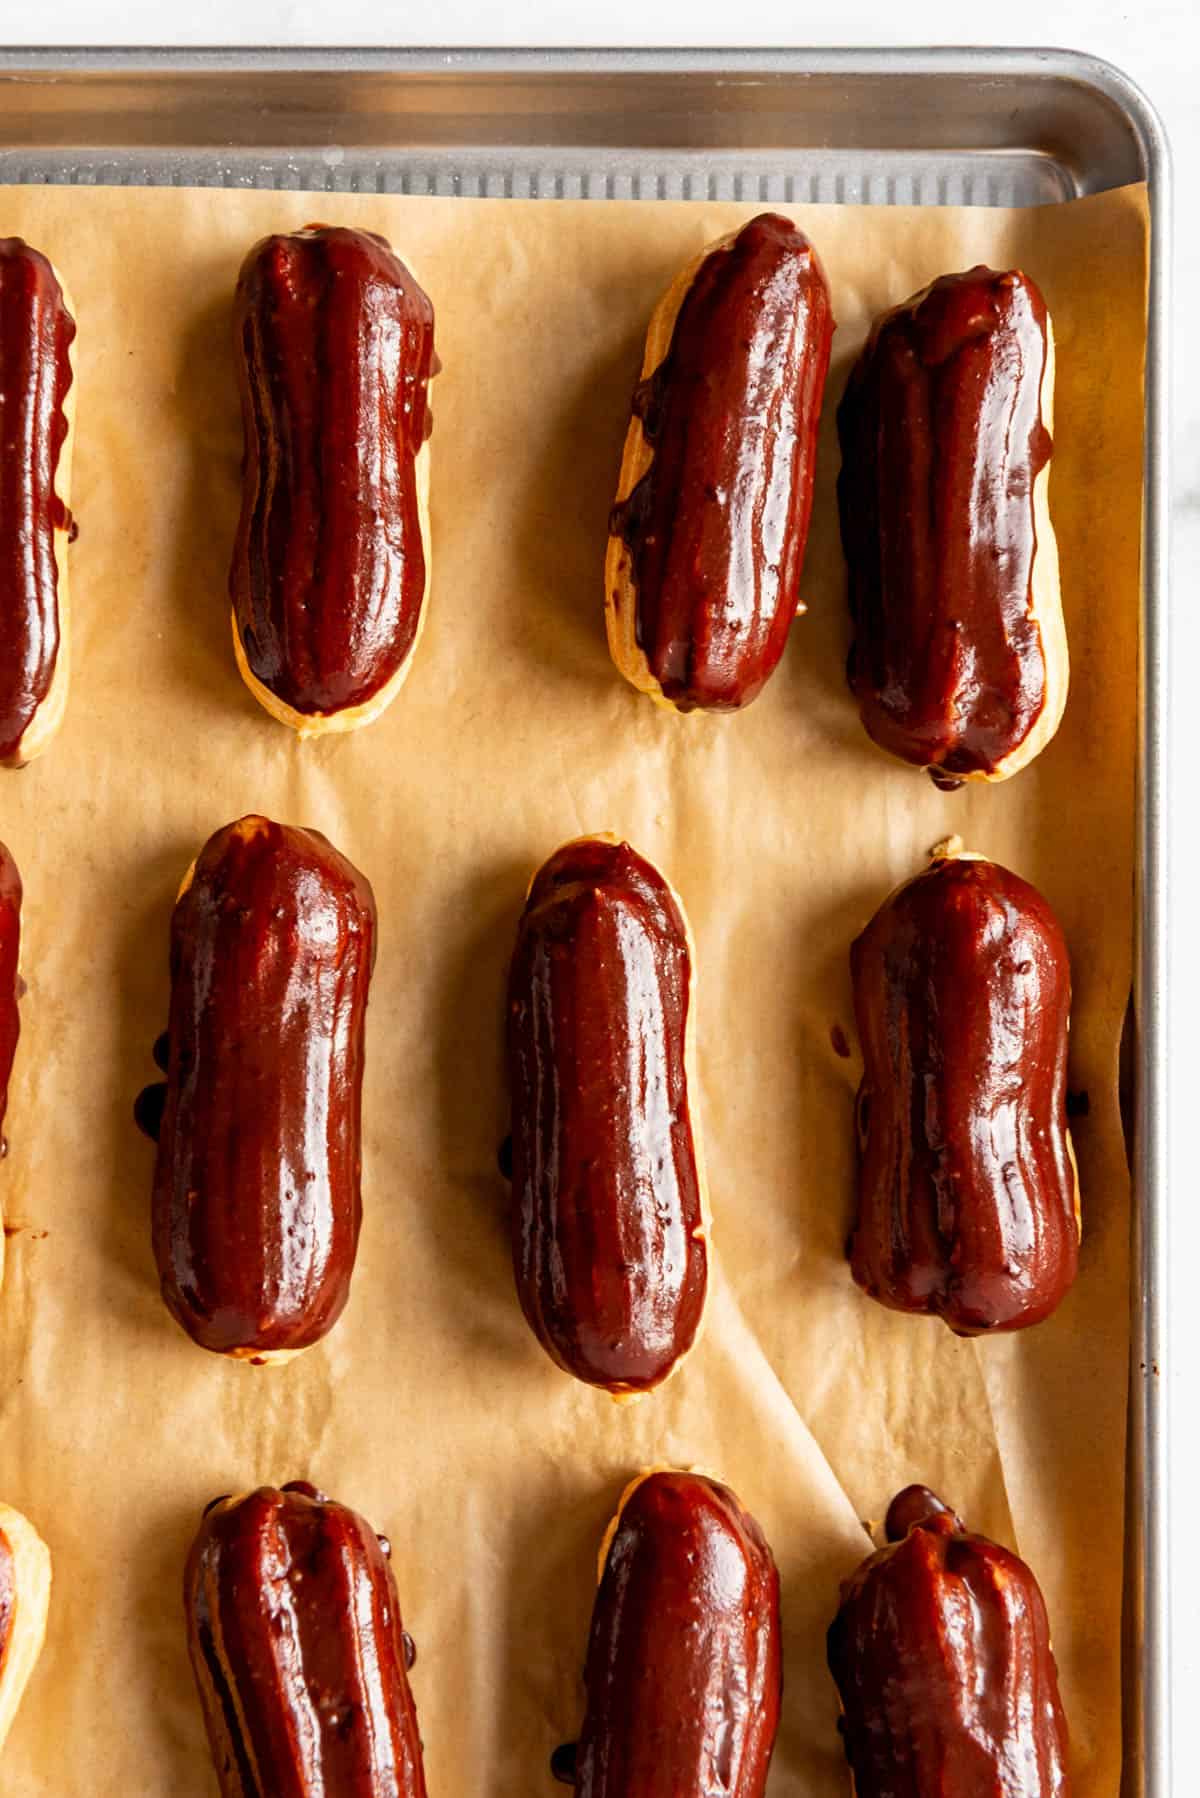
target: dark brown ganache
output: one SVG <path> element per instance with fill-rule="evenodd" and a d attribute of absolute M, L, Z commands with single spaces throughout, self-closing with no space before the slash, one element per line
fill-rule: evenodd
<path fill-rule="evenodd" d="M 205 845 L 172 914 L 167 1092 L 159 1132 L 153 1203 L 153 1246 L 167 1307 L 199 1345 L 245 1359 L 308 1347 L 331 1329 L 347 1301 L 360 1224 L 361 1106 L 364 1025 L 377 928 L 369 882 L 319 833 L 249 816 L 220 830 Z"/>
<path fill-rule="evenodd" d="M 574 1784 L 580 1798 L 759 1798 L 765 1790 L 783 1695 L 779 1576 L 761 1529 L 726 1486 L 691 1472 L 655 1471 L 627 1493 L 610 1541 L 593 1612 L 585 1669 L 586 1713 L 575 1759 Z"/>
<path fill-rule="evenodd" d="M 24 987 L 19 973 L 22 890 L 20 875 L 10 851 L 0 842 L 0 1127 L 4 1122 L 7 1110 L 9 1085 L 20 1034 L 19 1000 Z"/>
<path fill-rule="evenodd" d="M 7 1654 L 13 1631 L 17 1598 L 15 1561 L 7 1536 L 0 1529 L 0 1679 L 4 1673 Z"/>
<path fill-rule="evenodd" d="M 434 313 L 428 297 L 381 236 L 343 227 L 314 226 L 293 234 L 268 236 L 250 250 L 240 273 L 235 302 L 235 335 L 244 429 L 243 502 L 229 581 L 236 625 L 250 671 L 280 702 L 301 714 L 333 714 L 365 705 L 399 672 L 415 642 L 427 582 L 414 463 L 432 428 L 426 389 L 434 369 Z"/>
<path fill-rule="evenodd" d="M 682 302 L 664 361 L 636 388 L 633 405 L 654 459 L 628 497 L 614 508 L 610 529 L 626 545 L 636 601 L 636 639 L 664 695 L 679 709 L 735 710 L 755 699 L 781 659 L 796 609 L 813 496 L 818 426 L 834 328 L 829 290 L 819 259 L 809 239 L 786 218 L 766 213 L 745 224 L 728 248 L 715 248 L 704 258 Z"/>
<path fill-rule="evenodd" d="M 887 1546 L 869 1557 L 842 1588 L 840 1608 L 827 1637 L 828 1662 L 842 1702 L 841 1730 L 857 1798 L 1049 1798 L 1069 1798 L 1068 1734 L 1042 1594 L 1029 1567 L 1009 1550 L 966 1530 L 954 1514 L 923 1488 L 911 1488 L 892 1503 Z M 903 1520 L 892 1517 L 903 1498 Z"/>
<path fill-rule="evenodd" d="M 872 1297 L 895 1309 L 940 1315 L 959 1334 L 1019 1328 L 1038 1323 L 1054 1310 L 1076 1276 L 1079 1238 L 1075 1173 L 1065 1110 L 1071 980 L 1067 949 L 1060 926 L 1043 897 L 1028 883 L 993 862 L 964 856 L 943 858 L 889 896 L 850 950 L 855 1012 L 865 1063 L 859 1095 L 858 1211 L 848 1250 L 854 1278 Z"/>
<path fill-rule="evenodd" d="M 359 1514 L 298 1482 L 277 1489 L 265 1487 L 207 1510 L 189 1556 L 184 1580 L 187 1639 L 222 1798 L 426 1798 L 421 1739 L 407 1672 L 405 1638 L 394 1575 L 374 1532 Z"/>
<path fill-rule="evenodd" d="M 587 1382 L 618 1393 L 648 1390 L 667 1377 L 695 1339 L 706 1299 L 707 1259 L 701 1181 L 689 1102 L 686 1054 L 692 959 L 686 925 L 667 881 L 626 843 L 590 837 L 565 844 L 537 871 L 521 919 L 508 984 L 508 1056 L 512 1101 L 512 1244 L 517 1287 L 523 1310 L 540 1342 L 561 1368 Z"/>
<path fill-rule="evenodd" d="M 876 320 L 837 412 L 842 459 L 838 493 L 854 635 L 849 674 L 866 730 L 882 748 L 947 777 L 993 773 L 1025 740 L 1044 708 L 1047 674 L 1042 634 L 1033 610 L 1034 482 L 1052 454 L 1040 403 L 1049 350 L 1047 309 L 1035 283 L 1018 270 L 1000 273 L 981 266 L 936 280 L 922 293 Z"/>
<path fill-rule="evenodd" d="M 0 238 L 0 764 L 20 766 L 22 739 L 51 690 L 60 649 L 59 581 L 55 532 L 70 529 L 71 519 L 56 489 L 56 476 L 68 429 L 64 403 L 72 381 L 70 350 L 76 331 L 55 272 L 47 258 L 18 237 Z"/>

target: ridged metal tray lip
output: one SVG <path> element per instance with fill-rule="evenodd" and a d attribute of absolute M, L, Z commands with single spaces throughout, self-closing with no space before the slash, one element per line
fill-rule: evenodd
<path fill-rule="evenodd" d="M 327 73 L 596 76 L 678 73 L 770 80 L 782 77 L 967 77 L 980 82 L 1019 81 L 1040 89 L 1054 82 L 1079 85 L 1109 103 L 1131 134 L 1148 188 L 1151 220 L 1147 328 L 1137 842 L 1136 1117 L 1132 1160 L 1135 1184 L 1130 1444 L 1131 1537 L 1141 1580 L 1134 1583 L 1132 1636 L 1139 1665 L 1138 1700 L 1122 1789 L 1127 1798 L 1169 1798 L 1171 1787 L 1169 1708 L 1169 1585 L 1166 1560 L 1169 1513 L 1165 1318 L 1169 1216 L 1165 1056 L 1169 973 L 1166 915 L 1166 876 L 1169 539 L 1168 529 L 1169 359 L 1172 175 L 1167 135 L 1151 101 L 1122 68 L 1084 51 L 1036 47 L 770 48 L 473 48 L 81 47 L 0 48 L 0 107 L 6 84 L 91 73 L 295 72 Z"/>
<path fill-rule="evenodd" d="M 661 169 L 673 153 L 693 158 L 698 140 L 705 152 L 729 162 L 733 151 L 769 164 L 771 153 L 799 156 L 811 149 L 818 157 L 876 157 L 881 166 L 907 153 L 974 171 L 966 177 L 970 192 L 949 195 L 949 204 L 1046 204 L 1144 177 L 1153 179 L 1157 148 L 1166 146 L 1161 126 L 1142 92 L 1115 66 L 1085 53 L 1049 48 L 978 49 L 966 47 L 882 49 L 805 49 L 765 47 L 760 49 L 610 49 L 604 48 L 503 50 L 467 48 L 310 48 L 286 50 L 268 46 L 235 49 L 217 48 L 114 47 L 0 48 L 0 83 L 54 85 L 55 78 L 108 77 L 142 76 L 160 83 L 176 74 L 181 78 L 259 75 L 312 76 L 317 84 L 298 106 L 295 89 L 277 94 L 264 92 L 262 103 L 247 107 L 245 92 L 213 90 L 211 111 L 220 122 L 223 107 L 229 107 L 228 137 L 202 137 L 188 146 L 203 154 L 225 144 L 277 154 L 282 144 L 265 142 L 258 130 L 259 119 L 270 116 L 276 104 L 285 123 L 290 119 L 294 137 L 284 137 L 282 146 L 299 157 L 316 145 L 337 144 L 329 113 L 321 115 L 321 104 L 336 109 L 346 99 L 321 79 L 362 76 L 377 83 L 389 75 L 417 85 L 405 99 L 419 94 L 420 103 L 408 110 L 379 107 L 377 86 L 354 117 L 396 124 L 400 140 L 372 138 L 369 131 L 353 140 L 355 155 L 366 156 L 386 143 L 386 155 L 394 166 L 397 147 L 403 148 L 406 169 L 412 166 L 416 185 L 398 189 L 381 181 L 376 190 L 557 197 L 516 179 L 511 189 L 503 184 L 503 150 L 493 166 L 487 156 L 498 144 L 526 161 L 544 151 L 577 160 L 586 148 L 633 156 L 645 151 L 655 154 Z M 835 99 L 837 81 L 897 84 L 899 77 L 904 85 L 901 90 L 910 101 L 912 82 L 932 79 L 946 83 L 940 97 L 947 112 L 962 126 L 962 137 L 949 138 L 932 129 L 926 141 L 914 135 L 913 106 L 901 110 L 903 139 L 894 143 L 878 135 L 896 126 L 896 113 L 886 122 L 874 120 L 875 107 L 865 104 L 860 116 L 875 127 L 847 139 L 844 127 L 850 108 Z M 611 111 L 615 132 L 603 141 L 561 130 L 562 114 L 549 107 L 536 111 L 541 97 L 553 92 L 555 80 L 584 80 L 584 109 L 597 107 L 597 81 L 608 84 L 657 78 L 660 84 L 640 107 Z M 539 139 L 530 120 L 523 120 L 520 113 L 505 115 L 504 122 L 516 130 L 512 139 L 482 134 L 477 143 L 457 128 L 463 122 L 462 87 L 475 79 L 481 83 L 481 121 L 504 114 L 496 100 L 519 98 L 515 84 L 528 83 L 528 94 L 540 97 L 531 112 L 547 120 L 546 142 Z M 437 115 L 428 98 L 437 94 L 437 78 L 444 78 L 449 103 L 441 117 L 453 126 L 453 149 L 466 158 L 469 170 L 461 185 L 449 182 L 447 171 L 439 171 L 439 186 L 424 186 L 421 163 L 433 162 L 445 139 L 428 146 L 420 134 L 421 121 Z M 798 83 L 811 79 L 816 136 L 794 142 L 786 137 L 787 112 L 779 108 L 777 97 L 791 86 L 797 97 L 794 117 L 804 120 L 806 109 Z M 791 203 L 894 200 L 891 193 L 830 191 L 827 179 L 823 190 L 775 192 L 770 198 Z M 715 124 L 737 117 L 746 121 L 748 138 L 732 140 L 715 128 L 709 140 L 695 138 L 696 123 L 706 112 Z M 16 164 L 13 180 L 70 180 L 70 174 L 39 167 L 21 167 L 18 141 L 4 147 L 5 158 Z M 138 179 L 127 163 L 117 166 L 98 163 L 83 172 L 79 179 L 124 184 Z M 665 197 L 656 188 L 652 177 L 630 195 L 626 186 L 606 193 L 603 182 L 584 188 L 584 197 Z M 1042 111 L 1028 138 L 1013 137 L 1014 122 L 1024 117 L 1021 94 L 1041 101 Z M 243 168 L 214 170 L 200 185 L 255 185 Z M 1057 101 L 1066 141 L 1038 140 Z M 982 118 L 962 102 L 964 81 L 989 98 Z M 152 148 L 157 142 L 142 113 L 129 148 Z M 1008 191 L 1011 171 L 1002 171 L 1005 158 L 1026 170 L 1024 191 Z M 645 116 L 654 116 L 661 135 L 641 138 L 636 127 Z M 209 97 L 193 87 L 190 92 L 192 125 Z M 661 84 L 663 76 L 678 76 L 686 85 L 668 99 Z M 312 185 L 319 190 L 344 191 L 341 181 L 324 181 L 319 172 Z M 162 150 L 181 156 L 185 138 L 163 139 Z M 742 92 L 757 96 L 739 115 L 730 106 Z M 1042 164 L 1038 193 L 1029 192 L 1029 171 Z M 741 197 L 713 186 L 706 197 Z M 56 136 L 53 144 L 64 151 L 77 147 Z M 702 188 L 689 188 L 683 197 L 705 198 Z M 766 122 L 767 137 L 759 142 L 752 133 Z M 486 169 L 488 186 L 477 185 L 480 164 Z M 177 170 L 173 184 L 189 184 L 189 176 Z M 376 184 L 369 169 L 365 181 L 369 192 Z M 772 100 L 760 106 L 765 91 L 774 88 Z M 113 95 L 111 110 L 120 116 L 120 101 Z M 505 77 L 514 84 L 513 92 L 504 95 Z M 709 79 L 708 95 L 694 82 Z M 405 126 L 411 120 L 414 136 L 405 136 Z M 567 193 L 574 196 L 579 188 L 568 182 Z M 1080 171 L 1090 171 L 1090 180 L 1079 180 Z M 297 186 L 294 169 L 286 185 Z M 489 114 L 484 98 L 490 95 L 493 104 Z M 356 179 L 344 190 L 359 191 Z M 822 138 L 821 127 L 837 135 Z M 101 144 L 88 147 L 100 156 Z M 9 178 L 7 170 L 0 170 L 0 180 Z M 312 134 L 328 129 L 330 136 Z M 522 134 L 527 123 L 532 136 Z M 999 89 L 1009 90 L 1001 101 Z M 425 76 L 431 85 L 419 86 Z M 712 104 L 719 90 L 720 104 Z"/>
<path fill-rule="evenodd" d="M 968 78 L 975 82 L 1068 83 L 1104 99 L 1131 131 L 1139 150 L 1144 178 L 1153 180 L 1167 156 L 1165 131 L 1146 95 L 1120 68 L 1090 53 L 1052 48 L 901 47 L 897 48 L 615 49 L 599 47 L 562 49 L 273 47 L 0 47 L 0 77 L 13 81 L 93 74 L 171 75 L 255 73 L 498 76 L 593 76 L 702 75 L 726 77 L 734 83 L 815 77 L 857 79 L 897 77 Z M 971 145 L 955 146 L 969 156 Z"/>

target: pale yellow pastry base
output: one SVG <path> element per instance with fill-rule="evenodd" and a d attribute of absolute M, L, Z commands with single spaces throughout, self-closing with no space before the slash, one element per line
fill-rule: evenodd
<path fill-rule="evenodd" d="M 13 1595 L 6 1640 L 0 1643 L 0 1749 L 1 1753 L 43 1645 L 52 1579 L 50 1551 L 27 1519 L 7 1504 L 0 1502 L 0 1535 L 10 1554 Z"/>
<path fill-rule="evenodd" d="M 989 773 L 971 773 L 967 779 L 996 782 L 1010 778 L 1028 765 L 1053 738 L 1061 722 L 1069 693 L 1070 663 L 1062 600 L 1058 548 L 1049 505 L 1049 490 L 1054 467 L 1054 455 L 1034 479 L 1033 496 L 1036 547 L 1031 578 L 1031 611 L 1041 637 L 1045 672 L 1045 687 L 1042 711 L 1023 741 Z M 1042 423 L 1053 438 L 1055 423 L 1056 342 L 1053 321 L 1047 317 L 1047 354 L 1040 395 Z"/>
<path fill-rule="evenodd" d="M 53 553 L 57 574 L 57 594 L 59 621 L 59 646 L 49 690 L 21 737 L 18 752 L 19 761 L 23 766 L 42 754 L 62 724 L 70 683 L 70 609 L 69 562 L 70 526 L 53 529 Z M 73 378 L 63 402 L 63 413 L 68 429 L 60 451 L 54 490 L 70 519 L 73 462 L 76 434 L 76 415 L 79 379 L 80 345 L 86 343 L 86 320 L 82 323 L 61 269 L 52 263 L 67 310 L 76 323 L 76 334 L 68 355 Z"/>
<path fill-rule="evenodd" d="M 628 547 L 621 538 L 609 533 L 604 568 L 604 609 L 609 646 L 615 665 L 633 686 L 673 712 L 678 709 L 662 690 L 637 639 L 637 591 Z M 676 276 L 654 310 L 647 331 L 639 381 L 645 380 L 657 370 L 669 351 L 676 320 L 698 271 L 711 253 L 728 250 L 739 234 L 733 230 L 700 251 Z M 626 500 L 651 467 L 655 455 L 640 418 L 633 414 L 629 418 L 614 504 Z"/>
<path fill-rule="evenodd" d="M 431 445 L 427 440 L 414 459 L 418 517 L 425 567 L 425 585 L 415 633 L 409 650 L 394 674 L 378 692 L 358 706 L 346 707 L 334 713 L 302 713 L 283 702 L 253 674 L 248 664 L 235 612 L 230 614 L 234 655 L 237 669 L 251 693 L 271 716 L 295 731 L 301 739 L 353 731 L 372 723 L 387 709 L 403 687 L 417 653 L 426 622 L 429 596 L 432 586 L 432 542 L 429 515 Z"/>

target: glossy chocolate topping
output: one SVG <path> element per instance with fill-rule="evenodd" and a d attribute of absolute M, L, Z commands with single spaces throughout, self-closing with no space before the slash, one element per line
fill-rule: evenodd
<path fill-rule="evenodd" d="M 578 1743 L 568 1742 L 559 1745 L 552 1753 L 550 1761 L 550 1771 L 553 1778 L 560 1783 L 573 1787 L 576 1782 L 578 1758 Z"/>
<path fill-rule="evenodd" d="M 625 1503 L 611 1541 L 594 1607 L 584 1678 L 588 1703 L 576 1759 L 575 1785 L 583 1798 L 762 1798 L 779 1718 L 782 1683 L 778 1572 L 761 1530 L 727 1487 L 699 1475 L 657 1471 L 636 1486 Z"/>
<path fill-rule="evenodd" d="M 237 625 L 250 670 L 279 700 L 301 714 L 333 713 L 365 704 L 399 671 L 415 640 L 425 588 L 425 556 L 421 538 L 414 462 L 431 429 L 426 390 L 433 368 L 433 309 L 427 297 L 381 236 L 352 229 L 322 226 L 264 239 L 250 251 L 240 273 L 235 304 L 235 331 L 245 439 L 243 506 L 229 581 Z"/>
<path fill-rule="evenodd" d="M 929 1488 L 920 1484 L 913 1484 L 901 1490 L 892 1500 L 885 1519 L 884 1533 L 888 1542 L 903 1541 L 911 1529 L 925 1523 L 934 1517 L 943 1514 L 949 1517 L 956 1531 L 961 1532 L 965 1527 L 955 1513 Z"/>
<path fill-rule="evenodd" d="M 12 1634 L 16 1602 L 16 1574 L 14 1558 L 6 1534 L 0 1529 L 0 1677 L 3 1676 L 7 1653 Z"/>
<path fill-rule="evenodd" d="M 68 427 L 63 405 L 72 381 L 70 349 L 76 330 L 50 262 L 16 237 L 0 239 L 0 764 L 19 766 L 21 739 L 50 690 L 59 653 L 60 629 L 55 531 L 69 528 L 71 520 L 55 491 L 55 478 Z"/>
<path fill-rule="evenodd" d="M 166 1081 L 151 1083 L 141 1090 L 134 1101 L 133 1114 L 136 1125 L 149 1139 L 157 1143 L 161 1134 L 162 1120 L 165 1109 L 168 1089 Z"/>
<path fill-rule="evenodd" d="M 0 1126 L 4 1121 L 7 1109 L 9 1084 L 20 1032 L 19 999 L 24 987 L 19 972 L 22 884 L 14 859 L 8 849 L 0 842 Z"/>
<path fill-rule="evenodd" d="M 508 988 L 508 1058 L 512 1093 L 513 1251 L 518 1294 L 529 1323 L 554 1361 L 578 1378 L 614 1391 L 649 1389 L 664 1379 L 691 1345 L 702 1315 L 707 1281 L 707 1247 L 684 1059 L 692 964 L 684 921 L 666 880 L 626 844 L 586 838 L 564 845 L 537 872 L 520 923 Z"/>
<path fill-rule="evenodd" d="M 300 1349 L 320 1339 L 336 1321 L 348 1297 L 360 1222 L 360 1109 L 365 1011 L 375 945 L 375 908 L 368 881 L 318 833 L 250 816 L 217 832 L 206 844 L 173 913 L 167 1092 L 160 1130 L 153 1203 L 154 1250 L 167 1306 L 196 1342 L 213 1351 L 245 1354 Z"/>
<path fill-rule="evenodd" d="M 1012 1798 L 1068 1798 L 1067 1736 L 1043 1597 L 1029 1568 L 1014 1554 L 983 1537 L 965 1532 L 951 1512 L 941 1507 L 915 1523 L 902 1540 L 869 1557 L 842 1589 L 840 1610 L 828 1634 L 828 1660 L 844 1708 L 840 1726 L 858 1798 Z"/>
<path fill-rule="evenodd" d="M 655 454 L 650 468 L 612 515 L 611 531 L 628 545 L 637 600 L 637 641 L 664 693 L 679 709 L 733 710 L 754 700 L 780 660 L 796 608 L 812 500 L 817 434 L 834 324 L 826 279 L 810 241 L 788 219 L 765 213 L 744 226 L 728 249 L 714 249 L 701 264 L 678 312 L 667 357 L 635 391 L 633 409 Z"/>
<path fill-rule="evenodd" d="M 417 1715 L 406 1673 L 401 1613 L 394 1577 L 371 1528 L 357 1513 L 300 1487 L 264 1488 L 206 1514 L 190 1554 L 184 1581 L 188 1644 L 223 1798 L 426 1798 Z"/>
<path fill-rule="evenodd" d="M 1034 481 L 1052 453 L 1042 416 L 1041 393 L 1048 352 L 1047 311 L 1036 285 L 1019 271 L 1000 273 L 978 266 L 967 273 L 942 277 L 922 294 L 878 318 L 851 376 L 837 416 L 843 459 L 838 490 L 855 636 L 849 673 L 866 728 L 876 742 L 903 759 L 953 775 L 992 771 L 1023 742 L 1044 708 L 1046 669 L 1041 633 L 1031 608 L 1035 548 Z"/>
<path fill-rule="evenodd" d="M 960 1334 L 1031 1326 L 1052 1312 L 1076 1276 L 1078 1232 L 1065 1103 L 1071 982 L 1063 931 L 1045 901 L 1030 884 L 988 860 L 943 859 L 889 897 L 850 950 L 855 1012 L 865 1063 L 859 1098 L 858 1214 L 848 1249 L 854 1278 L 871 1296 L 896 1309 L 939 1314 Z"/>

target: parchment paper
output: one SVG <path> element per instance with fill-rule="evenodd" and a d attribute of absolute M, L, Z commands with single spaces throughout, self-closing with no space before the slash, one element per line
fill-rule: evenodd
<path fill-rule="evenodd" d="M 0 1496 L 31 1514 L 53 1548 L 55 1579 L 48 1643 L 3 1760 L 4 1798 L 197 1798 L 216 1792 L 186 1658 L 179 1589 L 185 1552 L 206 1500 L 262 1482 L 309 1476 L 392 1536 L 433 1795 L 549 1795 L 548 1754 L 577 1730 L 595 1551 L 625 1479 L 649 1462 L 694 1463 L 726 1477 L 765 1526 L 784 1578 L 786 1693 L 771 1798 L 847 1793 L 822 1638 L 838 1595 L 893 1491 L 918 1477 L 1031 1561 L 1046 1591 L 1071 1727 L 1078 1798 L 1113 1798 L 1118 1788 L 1129 1195 L 1116 1100 L 1117 1045 L 1129 986 L 1146 226 L 1141 188 L 1038 211 L 790 208 L 821 249 L 839 320 L 800 618 L 782 667 L 756 705 L 733 719 L 662 715 L 609 665 L 601 609 L 605 527 L 648 312 L 681 264 L 755 205 L 479 202 L 267 193 L 8 189 L 0 225 L 48 251 L 71 286 L 78 314 L 73 684 L 64 731 L 39 764 L 0 779 L 0 828 L 25 877 L 23 1025 L 0 1182 L 11 1238 L 0 1316 Z M 184 867 L 214 827 L 257 809 L 323 830 L 370 875 L 380 906 L 380 951 L 369 1012 L 364 1232 L 350 1307 L 328 1342 L 282 1370 L 231 1365 L 194 1348 L 161 1306 L 148 1241 L 152 1151 L 130 1119 L 166 1014 L 168 913 Z M 1033 767 L 1003 787 L 946 794 L 868 744 L 843 681 L 848 629 L 836 522 L 834 404 L 873 313 L 975 259 L 1024 266 L 1043 286 L 1058 332 L 1057 440 L 1051 480 L 1072 661 L 1071 695 L 1060 734 Z M 658 860 L 686 900 L 698 944 L 700 1094 L 716 1225 L 711 1304 L 704 1344 L 660 1396 L 622 1408 L 557 1372 L 528 1333 L 513 1292 L 497 1146 L 508 1129 L 501 1045 L 503 975 L 528 874 L 564 837 L 611 827 Z M 1063 918 L 1076 975 L 1071 1081 L 1091 1107 L 1074 1124 L 1085 1212 L 1081 1276 L 1056 1318 L 1025 1335 L 973 1344 L 867 1301 L 846 1269 L 857 1058 L 835 1052 L 832 1026 L 852 1037 L 847 945 L 882 897 L 949 831 L 1034 880 Z M 233 668 L 225 581 L 239 492 L 240 436 L 229 337 L 230 300 L 241 255 L 257 235 L 319 218 L 386 232 L 434 296 L 443 373 L 433 388 L 433 591 L 427 631 L 406 689 L 381 722 L 355 735 L 302 746 L 254 704 Z"/>

